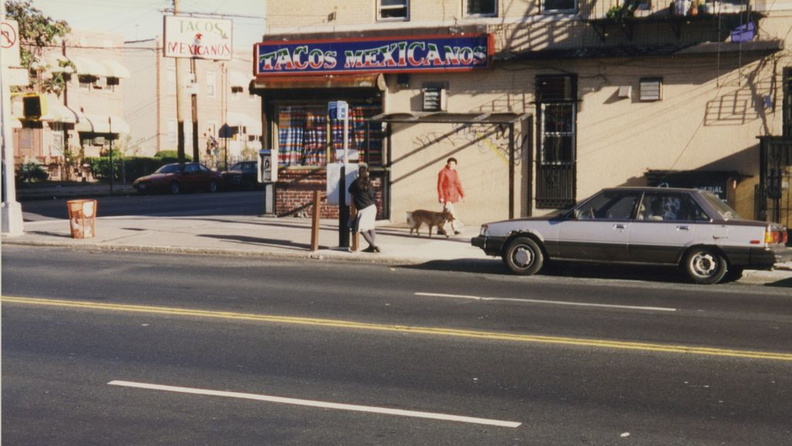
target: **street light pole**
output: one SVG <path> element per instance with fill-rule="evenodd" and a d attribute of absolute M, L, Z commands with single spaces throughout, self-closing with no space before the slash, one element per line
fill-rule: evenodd
<path fill-rule="evenodd" d="M 2 145 L 2 167 L 2 183 L 0 187 L 2 191 L 2 208 L 0 212 L 2 220 L 2 233 L 9 235 L 21 235 L 23 231 L 23 221 L 21 204 L 16 199 L 14 163 L 14 153 L 13 136 L 11 126 L 11 111 L 9 63 L 3 56 L 6 50 L 1 50 L 0 55 L 0 141 Z M 0 20 L 4 21 L 6 17 L 6 9 L 5 0 L 0 0 Z"/>

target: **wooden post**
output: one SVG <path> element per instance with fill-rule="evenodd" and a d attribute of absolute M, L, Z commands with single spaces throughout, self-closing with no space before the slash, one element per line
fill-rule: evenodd
<path fill-rule="evenodd" d="M 359 250 L 359 246 L 360 232 L 353 232 L 352 235 L 350 251 L 355 252 Z M 350 222 L 354 222 L 356 219 L 357 210 L 353 203 L 350 207 Z"/>
<path fill-rule="evenodd" d="M 320 191 L 316 190 L 313 193 L 313 211 L 312 220 L 311 243 L 311 251 L 317 251 L 319 248 L 319 237 L 320 215 L 320 204 L 321 206 L 320 197 Z"/>

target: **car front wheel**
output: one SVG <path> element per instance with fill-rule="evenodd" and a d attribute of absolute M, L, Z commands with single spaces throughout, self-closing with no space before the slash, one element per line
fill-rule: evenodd
<path fill-rule="evenodd" d="M 181 190 L 179 182 L 175 181 L 174 181 L 170 183 L 170 187 L 169 189 L 171 194 L 178 194 L 180 191 Z"/>
<path fill-rule="evenodd" d="M 542 268 L 544 261 L 544 255 L 538 244 L 530 238 L 526 237 L 518 237 L 509 243 L 504 253 L 503 258 L 504 262 L 510 269 L 513 272 L 520 275 L 532 275 L 538 272 Z"/>
<path fill-rule="evenodd" d="M 688 254 L 685 259 L 685 269 L 688 275 L 693 282 L 699 284 L 715 284 L 721 281 L 727 273 L 727 264 L 723 256 L 713 249 L 701 247 L 702 248 L 693 248 Z"/>
<path fill-rule="evenodd" d="M 209 192 L 212 193 L 216 192 L 218 189 L 218 185 L 216 181 L 215 180 L 211 180 L 209 184 Z"/>

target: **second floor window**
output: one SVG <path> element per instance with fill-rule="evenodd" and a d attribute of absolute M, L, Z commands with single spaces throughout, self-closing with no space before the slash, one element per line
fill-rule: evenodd
<path fill-rule="evenodd" d="M 466 12 L 468 16 L 497 16 L 497 0 L 467 0 Z"/>
<path fill-rule="evenodd" d="M 564 12 L 562 13 L 577 12 L 577 0 L 542 0 L 542 13 L 553 13 Z"/>
<path fill-rule="evenodd" d="M 407 20 L 409 17 L 409 0 L 379 0 L 379 20 Z"/>
<path fill-rule="evenodd" d="M 207 96 L 211 98 L 215 98 L 216 96 L 217 77 L 215 72 L 207 72 L 206 74 L 207 92 Z"/>

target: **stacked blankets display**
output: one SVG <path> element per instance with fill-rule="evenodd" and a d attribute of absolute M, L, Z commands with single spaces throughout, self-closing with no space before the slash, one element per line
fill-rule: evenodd
<path fill-rule="evenodd" d="M 343 149 L 343 120 L 330 119 L 330 138 L 328 138 L 328 109 L 326 105 L 281 106 L 278 115 L 278 134 L 279 166 L 323 166 L 338 159 Z M 378 165 L 382 164 L 382 132 L 380 123 L 372 123 L 367 140 L 367 120 L 382 111 L 379 105 L 361 104 L 350 104 L 349 115 L 348 146 L 351 162 L 360 161 Z"/>

